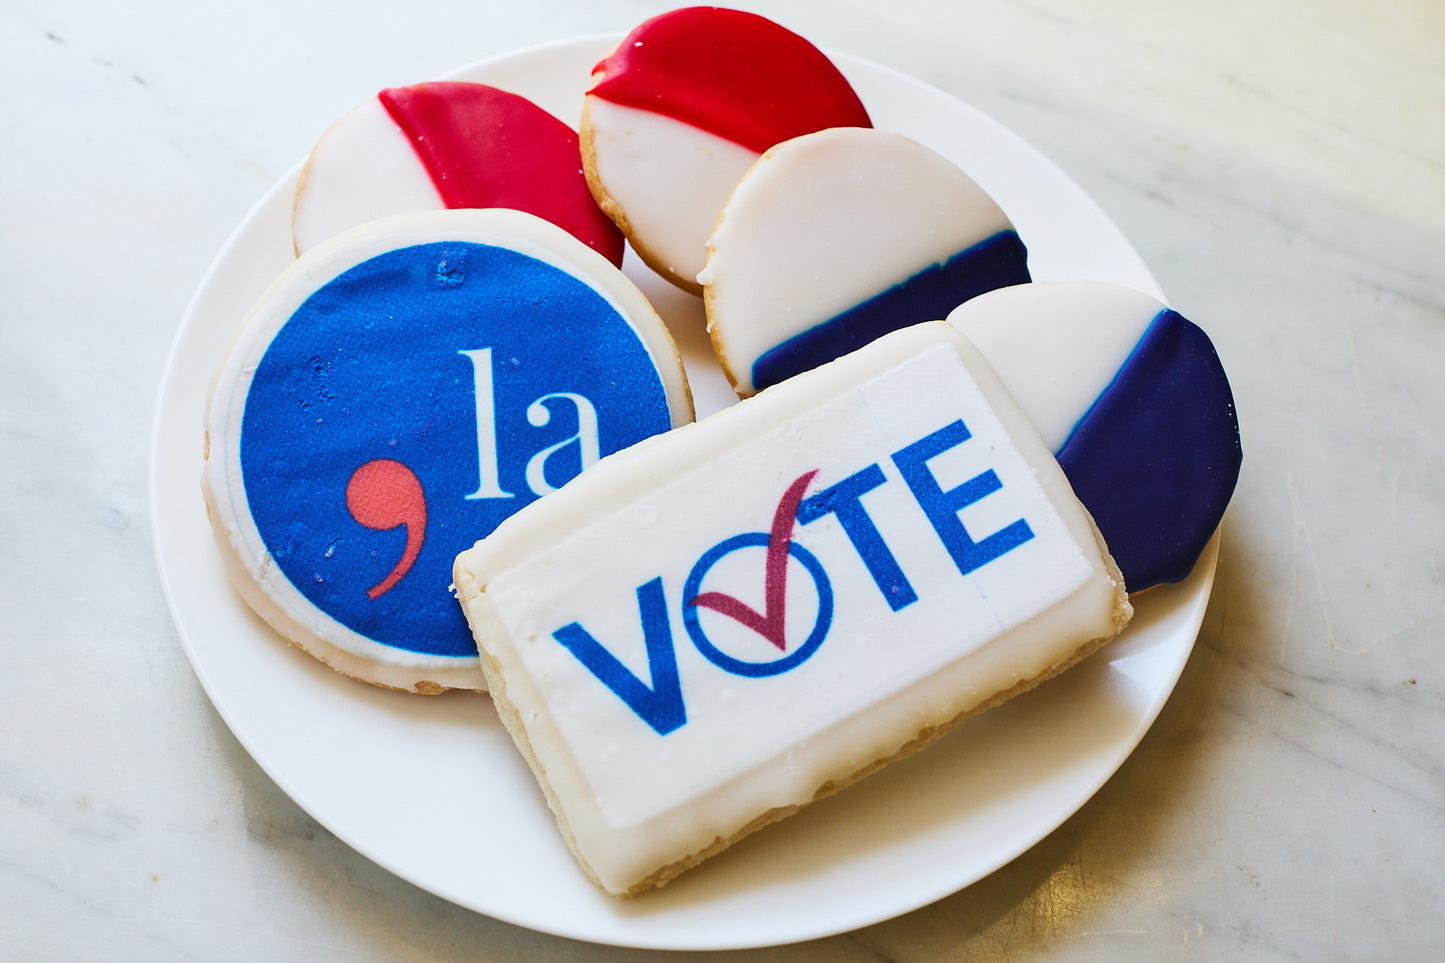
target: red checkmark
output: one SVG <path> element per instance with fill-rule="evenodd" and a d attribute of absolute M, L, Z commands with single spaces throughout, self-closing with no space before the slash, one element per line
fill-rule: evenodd
<path fill-rule="evenodd" d="M 705 592 L 691 600 L 690 604 L 711 609 L 736 620 L 764 637 L 781 651 L 786 651 L 785 628 L 787 564 L 792 530 L 796 521 L 798 507 L 810 482 L 818 472 L 814 470 L 795 479 L 780 500 L 774 515 L 768 541 L 765 569 L 765 611 L 761 614 L 745 603 L 725 593 Z"/>

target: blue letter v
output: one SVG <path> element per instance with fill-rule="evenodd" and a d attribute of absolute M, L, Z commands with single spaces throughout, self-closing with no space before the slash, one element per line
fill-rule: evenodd
<path fill-rule="evenodd" d="M 660 577 L 637 588 L 638 603 L 652 683 L 650 687 L 642 682 L 578 623 L 573 622 L 555 631 L 552 635 L 605 685 L 661 736 L 684 725 L 686 718 L 662 582 Z"/>

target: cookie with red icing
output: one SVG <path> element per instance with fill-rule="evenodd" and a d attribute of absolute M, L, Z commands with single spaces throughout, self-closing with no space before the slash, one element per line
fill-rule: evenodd
<path fill-rule="evenodd" d="M 616 221 L 643 260 L 669 281 L 696 294 L 702 291 L 695 277 L 705 263 L 705 242 L 735 185 L 764 151 L 779 142 L 823 128 L 871 125 L 866 108 L 839 69 L 809 41 L 762 16 L 724 8 L 690 7 L 659 15 L 640 24 L 595 68 L 580 127 L 581 146 L 588 185 L 604 210 Z"/>
<path fill-rule="evenodd" d="M 458 82 L 434 82 L 383 90 L 348 113 L 319 139 L 302 170 L 293 204 L 293 239 L 298 255 L 337 233 L 379 217 L 415 211 L 468 208 L 508 208 L 527 212 L 558 225 L 620 267 L 624 248 L 623 236 L 595 204 L 582 175 L 577 134 L 571 127 L 524 97 L 487 85 Z"/>

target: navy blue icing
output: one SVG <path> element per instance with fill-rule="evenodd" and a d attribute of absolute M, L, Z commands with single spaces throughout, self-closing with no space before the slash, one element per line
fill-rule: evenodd
<path fill-rule="evenodd" d="M 814 368 L 861 347 L 894 330 L 926 321 L 943 319 L 961 303 L 995 288 L 1030 282 L 1026 248 L 1014 230 L 1004 230 L 959 253 L 942 264 L 934 264 L 905 281 L 812 328 L 785 341 L 763 353 L 753 364 L 752 381 L 758 390 Z"/>
<path fill-rule="evenodd" d="M 544 395 L 566 391 L 584 396 L 596 407 L 600 452 L 605 455 L 672 426 L 665 390 L 651 357 L 634 329 L 601 295 L 571 274 L 506 248 L 449 241 L 400 249 L 362 263 L 322 286 L 289 318 L 267 348 L 249 387 L 242 423 L 241 464 L 248 505 L 268 551 L 293 585 L 317 607 L 364 636 L 394 647 L 436 655 L 475 655 L 475 644 L 450 590 L 454 557 L 536 496 L 524 480 L 527 460 L 550 445 L 563 444 L 544 464 L 547 483 L 558 486 L 580 470 L 577 444 L 564 444 L 578 429 L 577 405 L 561 399 L 545 402 L 552 416 L 543 427 L 529 424 L 526 408 Z M 373 530 L 360 525 L 347 509 L 346 486 L 354 469 L 373 459 L 398 460 L 410 468 L 422 485 L 427 505 L 426 537 L 414 565 L 394 587 L 372 600 L 367 594 L 402 558 L 406 530 Z M 515 497 L 468 499 L 480 482 L 474 362 L 460 352 L 491 348 L 500 486 Z"/>
<path fill-rule="evenodd" d="M 1236 413 L 1228 380 L 1207 334 L 1177 313 L 1166 309 L 1156 316 L 1114 379 L 1081 419 L 1056 455 L 1080 500 L 1089 509 L 1132 592 L 1186 578 L 1219 523 L 1235 487 L 1241 462 L 1241 448 Z"/>

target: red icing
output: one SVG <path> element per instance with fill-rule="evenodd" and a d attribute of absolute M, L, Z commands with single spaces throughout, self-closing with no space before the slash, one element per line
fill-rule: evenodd
<path fill-rule="evenodd" d="M 407 136 L 448 208 L 511 208 L 539 216 L 565 229 L 620 267 L 624 248 L 623 235 L 594 202 L 583 175 L 577 132 L 523 97 L 485 85 L 454 82 L 437 82 L 384 90 L 377 96 L 387 112 Z"/>
<path fill-rule="evenodd" d="M 732 618 L 754 630 L 780 650 L 785 651 L 786 577 L 791 537 L 799 505 L 809 484 L 818 472 L 814 470 L 795 479 L 780 501 L 775 513 L 770 532 L 765 564 L 765 613 L 760 613 L 734 597 L 720 592 L 703 593 L 691 601 L 692 605 L 709 608 Z"/>
<path fill-rule="evenodd" d="M 589 93 L 617 104 L 656 112 L 713 133 L 759 153 L 782 141 L 830 127 L 871 127 L 871 122 L 859 98 L 838 69 L 810 42 L 762 16 L 723 8 L 695 7 L 668 12 L 644 22 L 625 38 L 617 50 L 594 68 L 594 75 L 602 74 Z"/>
<path fill-rule="evenodd" d="M 368 590 L 368 597 L 375 599 L 395 586 L 413 565 L 425 539 L 427 508 L 422 485 L 413 471 L 403 463 L 389 459 L 378 459 L 363 464 L 352 475 L 345 490 L 348 509 L 356 521 L 367 528 L 385 530 L 404 525 L 406 529 L 406 542 L 402 557 L 386 578 Z"/>

